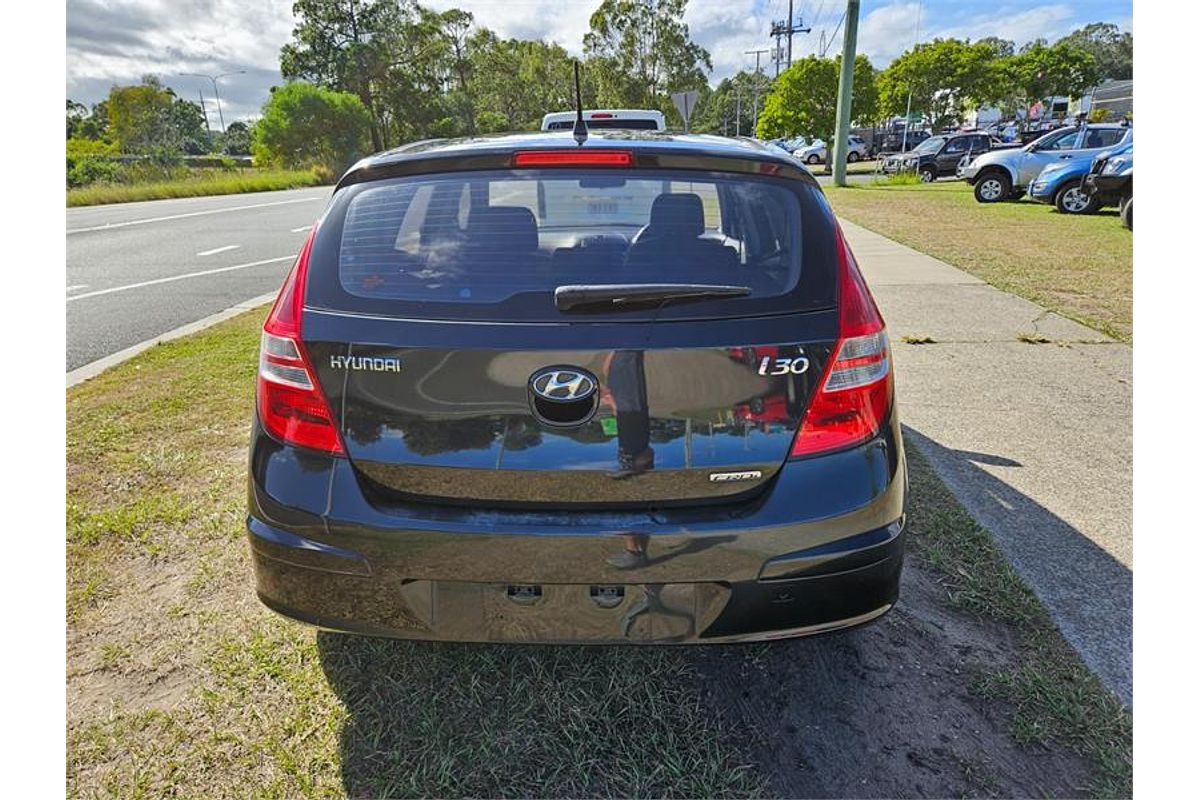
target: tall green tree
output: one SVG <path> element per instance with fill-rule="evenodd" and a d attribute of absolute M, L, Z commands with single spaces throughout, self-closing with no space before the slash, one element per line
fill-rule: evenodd
<path fill-rule="evenodd" d="M 75 138 L 81 139 L 98 140 L 102 139 L 107 131 L 107 104 L 102 102 L 94 105 L 91 110 L 84 104 L 67 98 L 66 105 L 66 135 L 68 139 Z"/>
<path fill-rule="evenodd" d="M 178 146 L 182 151 L 191 155 L 198 155 L 211 149 L 211 138 L 204 110 L 196 103 L 176 97 L 171 104 L 170 113 L 170 122 L 178 141 Z"/>
<path fill-rule="evenodd" d="M 888 115 L 904 114 L 911 101 L 911 111 L 922 115 L 929 123 L 940 126 L 957 120 L 968 105 L 990 103 L 1004 93 L 1000 81 L 1006 76 L 994 70 L 999 53 L 1007 50 L 1012 44 L 995 38 L 974 43 L 948 38 L 919 44 L 902 54 L 880 73 L 879 86 L 882 109 Z"/>
<path fill-rule="evenodd" d="M 590 30 L 584 37 L 584 50 L 591 62 L 591 71 L 598 83 L 598 102 L 603 105 L 660 109 L 677 118 L 669 97 L 672 92 L 698 88 L 706 83 L 706 76 L 712 69 L 711 57 L 707 50 L 691 40 L 688 26 L 682 21 L 688 0 L 604 0 L 590 18 Z"/>
<path fill-rule="evenodd" d="M 159 153 L 178 152 L 188 140 L 196 134 L 196 120 L 199 119 L 199 137 L 204 137 L 203 113 L 198 106 L 180 100 L 153 75 L 143 77 L 141 84 L 130 86 L 114 86 L 110 91 L 106 104 L 109 132 L 124 153 Z"/>
<path fill-rule="evenodd" d="M 1028 44 L 1016 55 L 1003 60 L 1001 68 L 1017 97 L 1025 107 L 1054 96 L 1080 97 L 1099 81 L 1099 72 L 1095 60 L 1090 53 L 1063 39 L 1049 47 L 1043 41 L 1039 40 Z"/>
<path fill-rule="evenodd" d="M 472 62 L 470 86 L 478 108 L 482 110 L 479 126 L 482 131 L 536 130 L 546 112 L 570 110 L 574 107 L 573 58 L 558 44 L 536 40 L 502 39 L 490 30 L 482 29 L 472 34 L 468 44 L 468 53 Z M 592 70 L 586 66 L 581 72 L 582 96 L 585 105 L 595 105 L 597 100 L 596 82 Z M 482 114 L 490 115 L 485 126 Z"/>
<path fill-rule="evenodd" d="M 1131 79 L 1133 75 L 1133 54 L 1132 33 L 1121 32 L 1117 25 L 1109 23 L 1092 23 L 1072 32 L 1059 41 L 1079 48 L 1092 56 L 1100 79 Z"/>
<path fill-rule="evenodd" d="M 355 94 L 335 91 L 301 82 L 293 82 L 273 90 L 254 129 L 252 148 L 256 162 L 285 167 L 320 167 L 338 175 L 365 153 L 369 139 L 370 115 L 360 99 Z"/>
<path fill-rule="evenodd" d="M 251 154 L 252 138 L 252 129 L 248 124 L 242 121 L 236 121 L 228 124 L 222 143 L 222 151 L 229 155 L 247 155 Z"/>
<path fill-rule="evenodd" d="M 383 112 L 375 96 L 387 80 L 391 67 L 405 49 L 401 40 L 420 20 L 415 4 L 407 0 L 295 0 L 292 13 L 298 21 L 292 32 L 292 40 L 281 48 L 280 69 L 285 80 L 301 80 L 332 89 L 351 92 L 357 95 L 369 113 L 372 144 L 377 151 L 385 147 L 382 125 Z"/>
<path fill-rule="evenodd" d="M 798 134 L 831 142 L 834 134 L 841 57 L 829 59 L 813 55 L 796 61 L 776 79 L 759 118 L 757 132 L 759 138 L 791 137 Z M 878 97 L 875 71 L 865 55 L 857 55 L 854 67 L 854 90 L 851 107 L 851 120 L 860 123 L 873 123 L 878 115 Z"/>

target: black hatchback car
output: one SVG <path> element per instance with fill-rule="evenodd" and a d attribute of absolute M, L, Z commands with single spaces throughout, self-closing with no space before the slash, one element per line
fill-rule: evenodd
<path fill-rule="evenodd" d="M 507 642 L 716 642 L 813 634 L 870 622 L 896 603 L 902 562 L 906 468 L 893 397 L 892 363 L 883 321 L 817 182 L 787 154 L 747 140 L 598 131 L 580 146 L 565 132 L 419 144 L 370 157 L 346 172 L 296 261 L 264 325 L 250 457 L 248 528 L 261 600 L 284 615 L 339 631 L 425 639 Z"/>

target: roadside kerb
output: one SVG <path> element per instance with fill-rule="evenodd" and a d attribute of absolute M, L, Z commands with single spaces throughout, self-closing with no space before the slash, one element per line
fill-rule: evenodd
<path fill-rule="evenodd" d="M 270 302 L 275 298 L 276 292 L 271 292 L 241 302 L 224 310 L 179 327 L 82 366 L 66 374 L 66 387 L 68 388 L 87 380 L 116 365 L 121 363 L 154 346 L 195 333 L 239 314 Z"/>

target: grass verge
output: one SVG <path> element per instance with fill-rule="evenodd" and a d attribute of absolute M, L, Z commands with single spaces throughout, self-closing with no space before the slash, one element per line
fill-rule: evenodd
<path fill-rule="evenodd" d="M 239 797 L 251 785 L 260 797 L 379 796 L 757 796 L 766 791 L 745 750 L 703 706 L 695 668 L 686 650 L 487 647 L 375 640 L 320 634 L 277 617 L 257 604 L 244 534 L 245 460 L 261 310 L 155 349 L 68 391 L 68 780 L 71 795 Z"/>
<path fill-rule="evenodd" d="M 1012 626 L 1021 638 L 1022 659 L 1012 667 L 979 668 L 973 687 L 981 696 L 1001 701 L 1011 707 L 1011 730 L 1018 743 L 1055 741 L 1066 745 L 1093 763 L 1097 771 L 1090 792 L 1099 797 L 1132 797 L 1132 716 L 1085 665 L 1054 625 L 1045 608 L 1006 559 L 990 535 L 971 518 L 936 475 L 911 441 L 907 448 L 912 494 L 909 510 L 910 549 L 937 572 L 952 607 Z"/>
<path fill-rule="evenodd" d="M 229 170 L 213 168 L 193 170 L 195 174 L 185 179 L 131 184 L 98 184 L 66 190 L 66 202 L 68 207 L 200 196 L 281 190 L 320 185 L 323 181 L 311 170 L 270 170 L 249 169 Z"/>
<path fill-rule="evenodd" d="M 239 316 L 199 334 L 154 348 L 67 392 L 68 792 L 73 796 L 244 796 L 249 786 L 258 797 L 415 796 L 761 796 L 771 789 L 751 754 L 755 731 L 736 730 L 706 702 L 692 649 L 501 647 L 387 641 L 322 634 L 272 615 L 256 601 L 243 527 L 246 447 L 262 310 Z M 1096 765 L 1096 794 L 1128 795 L 1130 718 L 1082 665 L 1002 556 L 910 446 L 912 467 L 911 540 L 916 561 L 936 568 L 953 607 L 1010 625 L 1021 633 L 1022 657 L 1010 667 L 980 665 L 972 688 L 981 702 L 1001 704 L 1019 742 L 1064 742 Z M 735 659 L 765 658 L 774 651 L 764 646 L 736 651 Z"/>
<path fill-rule="evenodd" d="M 844 188 L 826 187 L 825 191 L 836 213 L 862 226 L 963 269 L 1001 289 L 1026 298 L 1123 341 L 1132 341 L 1132 235 L 1120 225 L 1114 209 L 1105 209 L 1095 215 L 1069 216 L 1030 200 L 983 205 L 974 200 L 971 187 L 962 181 L 914 185 L 856 184 Z"/>

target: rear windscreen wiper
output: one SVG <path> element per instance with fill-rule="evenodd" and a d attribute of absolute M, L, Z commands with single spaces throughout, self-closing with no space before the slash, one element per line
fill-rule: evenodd
<path fill-rule="evenodd" d="M 749 296 L 752 290 L 748 287 L 724 285 L 674 283 L 670 284 L 608 284 L 566 285 L 557 287 L 555 291 L 555 306 L 560 311 L 602 311 L 662 305 L 671 302 L 694 301 L 718 298 Z"/>

